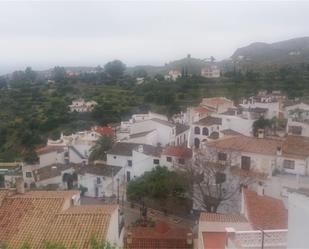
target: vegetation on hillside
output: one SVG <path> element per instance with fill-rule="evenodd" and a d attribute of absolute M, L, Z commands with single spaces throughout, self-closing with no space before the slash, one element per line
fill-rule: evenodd
<path fill-rule="evenodd" d="M 309 64 L 292 65 L 279 68 L 270 68 L 266 71 L 238 70 L 235 66 L 233 70 L 225 72 L 219 79 L 207 79 L 195 74 L 191 76 L 185 75 L 174 82 L 164 80 L 163 75 L 158 74 L 154 77 L 148 77 L 146 72 L 140 68 L 131 75 L 125 74 L 125 65 L 119 61 L 114 61 L 107 64 L 104 68 L 98 67 L 95 73 L 82 73 L 78 75 L 68 76 L 63 67 L 55 67 L 48 80 L 28 67 L 25 71 L 18 71 L 13 73 L 10 78 L 0 76 L 0 161 L 24 160 L 31 163 L 36 160 L 35 148 L 44 145 L 48 137 L 55 139 L 60 137 L 61 132 L 68 134 L 80 130 L 88 129 L 95 124 L 104 125 L 127 119 L 134 113 L 144 113 L 150 110 L 171 116 L 189 106 L 197 105 L 203 97 L 224 96 L 233 99 L 237 103 L 241 97 L 252 95 L 261 89 L 272 90 L 282 90 L 292 97 L 304 97 L 309 96 Z M 68 107 L 72 100 L 79 97 L 99 103 L 92 113 L 70 113 Z M 145 82 L 139 86 L 134 83 L 136 76 L 145 76 Z"/>

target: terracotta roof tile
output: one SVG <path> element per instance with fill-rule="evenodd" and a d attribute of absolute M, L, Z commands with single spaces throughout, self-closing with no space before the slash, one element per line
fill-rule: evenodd
<path fill-rule="evenodd" d="M 202 212 L 200 215 L 200 222 L 217 222 L 242 223 L 246 223 L 248 222 L 244 215 L 238 214 L 230 214 L 212 213 Z"/>
<path fill-rule="evenodd" d="M 95 131 L 102 135 L 114 135 L 114 129 L 112 127 L 106 126 L 100 126 L 96 127 Z"/>
<path fill-rule="evenodd" d="M 209 108 L 198 106 L 200 107 L 195 108 L 194 111 L 200 113 L 213 113 L 214 111 Z"/>
<path fill-rule="evenodd" d="M 247 189 L 243 189 L 245 208 L 247 211 L 247 217 L 253 228 L 254 229 L 287 229 L 287 220 L 288 222 L 287 212 L 282 201 L 265 195 L 261 196 L 255 192 Z"/>
<path fill-rule="evenodd" d="M 243 151 L 246 152 L 260 154 L 272 155 L 276 155 L 278 147 L 282 147 L 284 141 L 280 139 L 270 139 L 266 138 L 262 139 L 240 135 L 238 136 L 224 137 L 224 138 L 209 142 L 208 143 L 209 146 L 213 146 L 220 149 L 225 150 Z"/>
<path fill-rule="evenodd" d="M 210 116 L 206 116 L 208 117 L 202 119 L 197 122 L 193 123 L 196 125 L 206 126 L 217 125 L 221 125 L 222 123 L 222 119 L 220 118 Z"/>
<path fill-rule="evenodd" d="M 162 222 L 157 223 L 155 227 L 134 227 L 130 229 L 132 236 L 132 243 L 128 244 L 125 238 L 125 248 L 130 249 L 188 249 L 193 247 L 187 244 L 187 234 L 192 232 L 191 230 L 182 228 L 170 228 L 165 222 L 161 221 Z"/>
<path fill-rule="evenodd" d="M 105 240 L 111 215 L 117 209 L 117 205 L 96 206 L 98 205 L 88 206 L 81 206 L 67 207 L 67 200 L 70 200 L 72 196 L 80 193 L 77 191 L 32 191 L 27 193 L 6 197 L 3 201 L 0 211 L 0 242 L 6 243 L 13 248 L 20 248 L 26 242 L 34 249 L 42 249 L 44 241 L 60 242 L 67 246 L 75 244 L 79 248 L 85 249 L 90 248 L 89 243 L 92 235 L 96 236 L 98 240 Z"/>
<path fill-rule="evenodd" d="M 295 136 L 294 136 L 290 135 L 292 136 L 287 136 L 282 149 L 284 155 L 288 157 L 305 158 L 309 157 L 309 137 Z"/>
<path fill-rule="evenodd" d="M 48 153 L 57 151 L 58 152 L 62 152 L 64 151 L 64 147 L 66 146 L 49 146 L 51 145 L 43 147 L 37 149 L 36 152 L 38 155 Z"/>
<path fill-rule="evenodd" d="M 184 147 L 180 146 L 172 146 L 165 148 L 163 152 L 164 155 L 175 156 L 175 157 L 190 158 L 192 157 L 192 150 L 189 148 Z"/>
<path fill-rule="evenodd" d="M 204 249 L 225 249 L 226 245 L 226 233 L 224 232 L 203 232 L 202 234 L 204 246 Z"/>
<path fill-rule="evenodd" d="M 83 206 L 73 207 L 66 210 L 62 212 L 56 214 L 50 225 L 48 232 L 48 239 L 51 241 L 56 241 L 68 247 L 74 246 L 85 249 L 90 248 L 90 242 L 93 235 L 95 235 L 98 241 L 102 242 L 105 240 L 109 226 L 111 215 L 118 207 L 115 205 L 100 206 L 94 205 L 90 205 L 88 206 Z"/>

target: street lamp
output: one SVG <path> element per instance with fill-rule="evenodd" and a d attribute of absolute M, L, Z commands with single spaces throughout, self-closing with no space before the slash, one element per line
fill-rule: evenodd
<path fill-rule="evenodd" d="M 117 179 L 117 204 L 119 204 L 119 183 L 120 179 L 118 177 Z"/>

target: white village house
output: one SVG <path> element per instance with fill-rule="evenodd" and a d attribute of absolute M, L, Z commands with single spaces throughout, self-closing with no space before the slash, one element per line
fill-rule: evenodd
<path fill-rule="evenodd" d="M 73 100 L 71 105 L 69 105 L 70 112 L 81 112 L 79 113 L 86 112 L 91 112 L 97 104 L 97 102 L 93 101 L 85 101 L 84 99 L 80 98 L 81 99 Z"/>

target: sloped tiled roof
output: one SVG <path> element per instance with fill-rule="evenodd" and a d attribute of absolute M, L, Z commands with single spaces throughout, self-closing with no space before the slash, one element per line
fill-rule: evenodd
<path fill-rule="evenodd" d="M 151 120 L 153 121 L 169 127 L 175 127 L 175 124 L 172 123 L 168 121 L 156 118 L 152 118 Z"/>
<path fill-rule="evenodd" d="M 34 249 L 38 249 L 42 247 L 43 240 L 46 238 L 49 225 L 57 212 L 60 212 L 64 204 L 64 198 L 50 198 L 30 197 L 22 198 L 20 195 L 18 198 L 14 197 L 10 197 L 5 199 L 0 209 L 0 242 L 8 243 L 13 248 L 20 248 L 25 243 L 30 244 Z"/>
<path fill-rule="evenodd" d="M 210 116 L 206 116 L 208 117 L 202 119 L 197 122 L 193 123 L 196 125 L 206 126 L 217 125 L 221 125 L 222 123 L 222 119 L 220 118 Z"/>
<path fill-rule="evenodd" d="M 234 130 L 230 129 L 226 129 L 224 130 L 219 131 L 224 134 L 226 136 L 231 136 L 240 135 L 242 134 Z"/>
<path fill-rule="evenodd" d="M 224 138 L 209 142 L 208 143 L 209 146 L 213 146 L 220 149 L 224 150 L 228 150 L 241 151 L 259 154 L 272 155 L 276 155 L 278 147 L 282 147 L 284 141 L 279 139 L 270 139 L 266 138 L 262 139 L 240 135 L 238 136 L 233 136 Z"/>
<path fill-rule="evenodd" d="M 130 135 L 130 138 L 134 138 L 143 137 L 156 130 L 151 130 L 149 131 L 141 132 L 133 134 Z"/>
<path fill-rule="evenodd" d="M 178 123 L 176 123 L 176 135 L 178 135 L 190 129 L 190 126 Z"/>
<path fill-rule="evenodd" d="M 228 214 L 214 213 L 202 212 L 200 215 L 200 219 L 198 220 L 205 222 L 214 222 L 239 223 L 246 223 L 248 222 L 244 215 L 238 214 Z"/>
<path fill-rule="evenodd" d="M 194 111 L 200 113 L 210 113 L 214 112 L 212 109 L 204 107 L 198 106 L 200 107 L 195 108 Z"/>
<path fill-rule="evenodd" d="M 132 152 L 133 150 L 137 150 L 139 146 L 143 146 L 143 153 L 147 155 L 159 156 L 161 153 L 161 148 L 150 145 L 144 144 L 132 143 L 118 142 L 120 143 L 116 143 L 108 152 L 107 150 L 107 154 L 117 155 L 126 156 L 132 156 Z"/>
<path fill-rule="evenodd" d="M 96 127 L 95 131 L 102 135 L 113 135 L 114 133 L 114 131 L 112 127 L 106 126 L 99 126 L 97 127 Z"/>
<path fill-rule="evenodd" d="M 132 243 L 128 244 L 125 238 L 125 247 L 123 248 L 130 249 L 188 249 L 193 247 L 187 244 L 187 234 L 192 232 L 191 230 L 182 228 L 170 228 L 166 223 L 161 221 L 154 226 L 156 227 L 134 227 L 129 230 L 132 234 Z"/>
<path fill-rule="evenodd" d="M 36 181 L 41 181 L 59 176 L 61 176 L 61 172 L 62 172 L 65 170 L 72 168 L 76 167 L 75 166 L 71 164 L 58 164 L 56 165 L 52 164 L 54 165 L 49 165 L 38 169 L 32 172 Z"/>
<path fill-rule="evenodd" d="M 48 153 L 53 152 L 62 152 L 64 151 L 64 147 L 66 146 L 55 146 L 47 145 L 49 146 L 42 147 L 37 149 L 36 152 L 39 155 Z"/>
<path fill-rule="evenodd" d="M 192 157 L 192 150 L 189 148 L 184 147 L 180 146 L 172 146 L 165 148 L 163 152 L 164 155 L 175 156 L 175 157 L 190 158 Z"/>
<path fill-rule="evenodd" d="M 76 248 L 81 248 L 85 249 L 90 248 L 90 241 L 93 235 L 96 235 L 96 239 L 101 242 L 106 238 L 107 233 L 110 221 L 111 214 L 116 210 L 117 206 L 115 205 L 110 205 L 104 206 L 100 205 L 90 205 L 86 207 L 82 206 L 73 207 L 66 210 L 62 212 L 56 214 L 50 225 L 48 232 L 48 239 L 51 241 L 56 241 L 62 244 L 67 247 L 76 246 Z"/>
<path fill-rule="evenodd" d="M 282 201 L 278 199 L 263 195 L 259 195 L 255 192 L 247 189 L 243 189 L 245 208 L 247 212 L 247 217 L 254 230 L 255 229 L 287 229 L 287 224 L 288 220 L 287 211 Z"/>
<path fill-rule="evenodd" d="M 7 243 L 12 248 L 20 248 L 24 243 L 28 243 L 32 249 L 41 249 L 46 241 L 59 242 L 65 245 L 75 245 L 79 248 L 86 249 L 90 248 L 89 242 L 93 234 L 99 241 L 105 239 L 110 220 L 111 213 L 115 211 L 117 206 L 113 205 L 91 206 L 81 206 L 67 207 L 67 205 L 75 194 L 79 194 L 79 191 L 32 191 L 24 194 L 20 194 L 5 198 L 0 208 L 0 242 Z"/>
<path fill-rule="evenodd" d="M 309 157 L 309 137 L 298 136 L 294 136 L 290 135 L 291 136 L 287 136 L 282 149 L 284 155 L 288 157 L 305 158 Z"/>
<path fill-rule="evenodd" d="M 109 165 L 99 164 L 95 164 L 97 165 L 90 165 L 83 167 L 80 168 L 77 172 L 78 174 L 82 174 L 83 175 L 86 173 L 96 175 L 104 176 L 111 177 L 109 176 L 114 176 L 120 171 L 122 167 Z"/>

